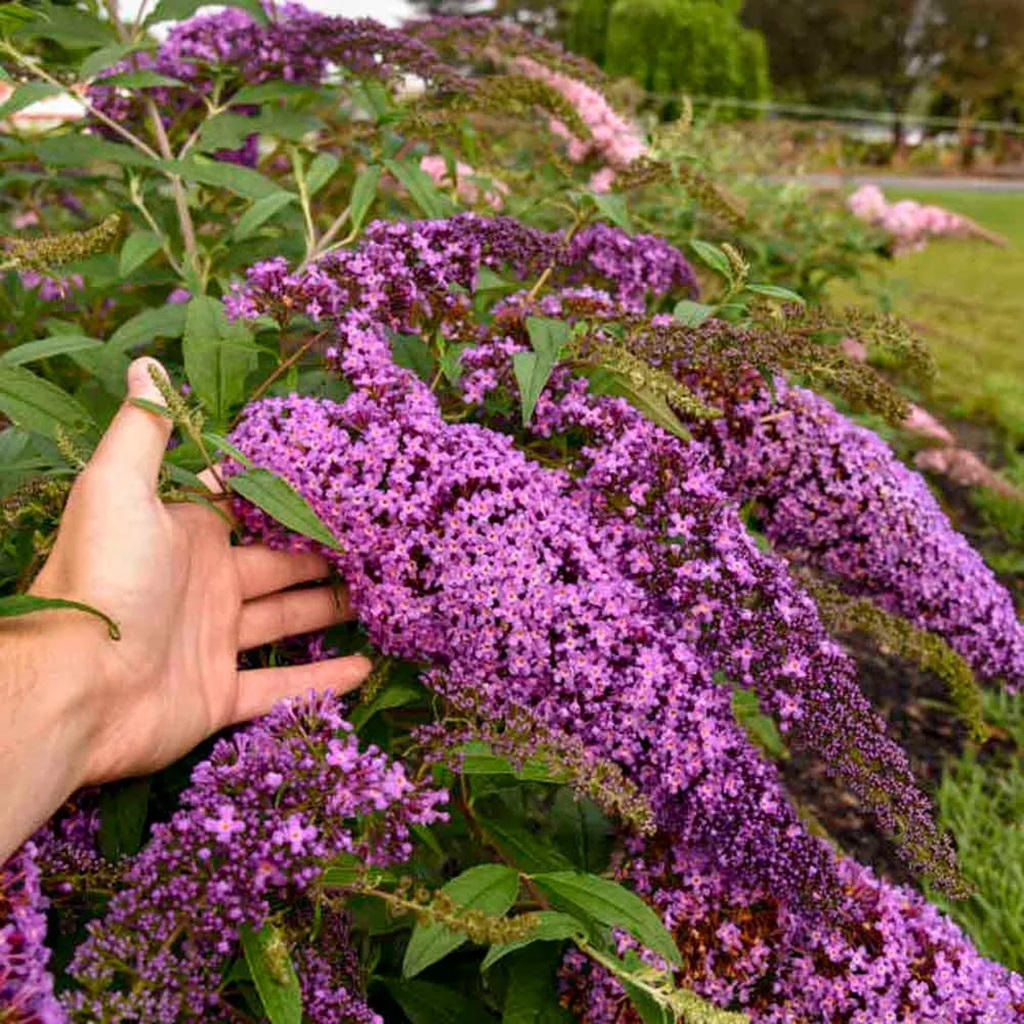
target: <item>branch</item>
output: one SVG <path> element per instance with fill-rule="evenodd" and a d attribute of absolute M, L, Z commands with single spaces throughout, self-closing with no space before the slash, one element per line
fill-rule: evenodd
<path fill-rule="evenodd" d="M 24 68 L 41 80 L 58 88 L 65 94 L 82 104 L 88 114 L 117 134 L 127 142 L 153 160 L 159 160 L 161 156 L 144 141 L 94 106 L 87 100 L 75 93 L 72 89 L 49 74 L 31 58 L 23 54 L 7 41 L 1 41 L 0 45 L 5 52 Z"/>
<path fill-rule="evenodd" d="M 198 276 L 200 272 L 199 255 L 194 225 L 185 190 L 180 176 L 168 173 L 178 217 L 187 261 L 192 269 Z M 146 106 L 161 156 L 166 160 L 173 160 L 173 155 L 163 123 L 154 99 L 148 96 Z"/>

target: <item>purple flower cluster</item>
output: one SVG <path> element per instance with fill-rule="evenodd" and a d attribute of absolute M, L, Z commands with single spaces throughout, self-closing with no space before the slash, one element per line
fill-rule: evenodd
<path fill-rule="evenodd" d="M 983 679 L 1004 678 L 1013 689 L 1024 684 L 1024 632 L 1009 595 L 965 539 L 954 531 L 922 478 L 905 467 L 875 434 L 847 420 L 822 397 L 779 381 L 774 399 L 762 394 L 738 405 L 718 426 L 724 467 L 739 500 L 754 500 L 769 538 L 791 558 L 817 567 L 859 594 L 869 595 L 884 607 L 943 637 Z"/>
<path fill-rule="evenodd" d="M 21 850 L 0 867 L 0 1019 L 6 1024 L 61 1024 L 65 1017 L 53 991 L 53 982 L 45 967 L 50 955 L 45 943 L 47 902 L 42 894 L 34 844 L 26 843 Z"/>
<path fill-rule="evenodd" d="M 484 16 L 437 16 L 408 23 L 403 27 L 409 35 L 427 44 L 453 62 L 505 62 L 516 57 L 527 57 L 555 71 L 564 73 L 595 87 L 600 87 L 606 80 L 602 71 L 590 60 L 567 51 L 558 44 L 528 31 L 512 22 Z"/>
<path fill-rule="evenodd" d="M 641 857 L 627 867 L 626 877 L 659 911 L 683 955 L 684 966 L 679 981 L 719 1005 L 743 1010 L 755 1024 L 789 1024 L 796 1021 L 820 1024 L 878 1024 L 885 1021 L 919 1024 L 1018 1024 L 1024 1017 L 1024 978 L 981 957 L 957 926 L 913 890 L 886 883 L 852 860 L 840 860 L 841 902 L 838 914 L 810 921 L 793 915 L 773 894 L 752 890 L 742 895 L 722 889 L 683 851 L 674 851 L 657 863 Z M 575 952 L 567 957 L 562 970 L 563 997 L 584 1024 L 640 1024 L 623 989 L 610 975 Z"/>
<path fill-rule="evenodd" d="M 323 15 L 295 3 L 282 5 L 267 24 L 260 24 L 242 10 L 233 7 L 216 14 L 196 17 L 175 27 L 154 54 L 141 52 L 102 73 L 89 90 L 90 101 L 107 116 L 122 123 L 141 119 L 140 96 L 154 99 L 166 126 L 198 117 L 216 85 L 218 103 L 223 105 L 243 86 L 280 81 L 322 84 L 333 69 L 342 68 L 354 76 L 389 81 L 404 73 L 413 73 L 442 88 L 467 88 L 467 84 L 425 44 L 368 18 L 353 19 Z M 184 83 L 180 86 L 156 86 L 128 89 L 103 84 L 103 78 L 120 72 L 151 70 Z M 256 135 L 251 136 L 240 150 L 217 153 L 219 158 L 251 165 L 257 160 Z M 257 109 L 244 105 L 231 108 L 237 114 L 253 114 Z"/>
<path fill-rule="evenodd" d="M 447 794 L 413 785 L 402 768 L 371 747 L 361 752 L 349 724 L 342 719 L 331 696 L 312 702 L 284 702 L 258 723 L 218 742 L 209 759 L 197 767 L 179 808 L 168 824 L 155 825 L 151 841 L 132 863 L 104 918 L 89 925 L 90 937 L 78 948 L 69 969 L 84 989 L 65 998 L 73 1017 L 114 1021 L 135 1020 L 166 1024 L 216 1012 L 223 969 L 237 949 L 242 926 L 261 927 L 271 911 L 271 898 L 298 903 L 333 858 L 351 854 L 370 867 L 406 860 L 410 852 L 409 826 L 437 821 Z M 331 989 L 337 977 L 325 963 L 310 974 L 311 1005 L 323 1007 L 325 1016 L 306 1015 L 310 1021 L 336 1021 L 332 1007 L 359 1000 L 343 986 Z M 354 828 L 356 818 L 365 820 L 362 831 Z"/>
<path fill-rule="evenodd" d="M 527 347 L 521 299 L 508 301 L 485 327 L 475 323 L 467 295 L 480 265 L 523 274 L 550 260 L 552 239 L 503 220 L 464 217 L 452 221 L 372 226 L 364 244 L 292 276 L 281 262 L 259 265 L 232 304 L 237 315 L 308 313 L 333 325 L 338 335 L 328 356 L 354 387 L 344 405 L 297 397 L 265 401 L 249 409 L 233 440 L 252 460 L 283 475 L 302 493 L 343 544 L 338 568 L 352 581 L 358 613 L 377 647 L 392 655 L 429 662 L 433 687 L 459 705 L 472 700 L 496 720 L 525 709 L 534 716 L 540 733 L 580 739 L 595 760 L 616 763 L 650 801 L 659 833 L 652 843 L 686 865 L 683 890 L 713 893 L 714 905 L 748 907 L 770 894 L 796 937 L 825 926 L 814 900 L 842 897 L 850 872 L 798 820 L 773 767 L 761 758 L 738 729 L 719 673 L 756 689 L 767 709 L 830 762 L 916 854 L 927 848 L 940 874 L 949 867 L 949 849 L 935 833 L 904 759 L 855 687 L 852 663 L 824 632 L 813 605 L 779 562 L 746 537 L 717 440 L 685 445 L 646 421 L 622 400 L 594 398 L 582 382 L 557 369 L 535 410 L 534 438 L 581 432 L 586 440 L 572 466 L 548 469 L 519 449 L 501 412 L 489 429 L 460 415 L 449 424 L 429 388 L 392 358 L 392 332 L 473 342 L 462 358 L 462 395 L 477 418 L 484 400 L 515 391 L 508 360 Z M 644 293 L 630 290 L 637 274 L 631 258 L 614 257 L 620 237 L 607 229 L 580 247 L 587 259 L 565 275 L 577 287 L 542 302 L 539 312 L 567 315 L 559 303 L 634 312 Z M 914 961 L 923 987 L 961 1001 L 969 1022 L 971 985 L 985 975 L 1008 1007 L 1019 980 L 988 966 L 960 939 L 977 971 L 948 970 L 940 959 Z M 915 942 L 920 912 L 895 890 L 864 875 L 887 908 L 887 926 L 877 932 L 883 960 Z M 307 546 L 242 502 L 238 511 L 250 532 L 276 545 Z M 874 969 L 880 1006 L 903 1000 L 904 976 Z M 827 927 L 856 927 L 856 905 L 844 902 Z M 626 300 L 620 304 L 586 284 L 587 268 Z M 723 958 L 732 938 L 729 929 L 707 941 Z"/>
<path fill-rule="evenodd" d="M 783 564 L 757 550 L 707 453 L 664 433 L 623 402 L 594 401 L 578 379 L 557 405 L 542 398 L 534 423 L 541 434 L 582 427 L 591 437 L 580 458 L 591 465 L 574 486 L 591 504 L 592 525 L 577 507 L 565 513 L 581 520 L 571 528 L 549 512 L 531 543 L 542 548 L 558 541 L 541 537 L 553 523 L 582 537 L 597 529 L 605 533 L 603 560 L 611 565 L 624 542 L 622 593 L 638 582 L 647 590 L 661 629 L 700 655 L 705 682 L 717 671 L 758 691 L 767 709 L 829 765 L 873 810 L 887 832 L 901 834 L 912 859 L 955 887 L 952 852 L 935 834 L 928 802 L 918 793 L 908 762 L 858 689 L 854 664 L 823 629 L 813 604 L 795 585 Z M 465 331 L 465 310 L 451 284 L 469 287 L 481 260 L 528 268 L 543 237 L 504 219 L 488 221 L 468 215 L 451 221 L 373 226 L 365 244 L 294 277 L 280 264 L 256 267 L 235 311 L 301 309 L 339 321 L 342 369 L 353 380 L 354 349 L 377 349 L 368 373 L 359 362 L 361 386 L 377 391 L 395 369 L 380 330 L 430 332 L 437 321 L 450 331 Z M 338 462 L 356 463 L 343 429 L 365 429 L 339 412 L 327 415 L 309 403 L 271 409 L 273 427 L 253 413 L 247 422 L 260 432 L 256 457 L 293 465 L 291 432 L 314 420 L 325 437 L 309 448 L 322 453 L 343 445 L 349 453 L 314 462 L 297 485 L 333 527 L 348 534 L 350 506 L 340 513 L 342 485 L 320 479 Z M 750 765 L 744 786 L 738 768 L 727 781 L 710 773 L 701 794 L 705 840 L 727 851 L 739 870 L 759 862 L 767 872 L 774 853 L 759 830 L 773 831 L 754 810 L 740 823 L 733 801 L 778 786 Z M 619 300 L 604 307 L 617 310 L 643 308 L 640 280 L 656 285 L 660 294 L 687 280 L 681 274 L 643 272 L 652 251 L 614 229 L 602 226 L 578 237 L 570 250 L 583 258 L 572 276 L 587 272 L 617 289 Z M 511 354 L 526 346 L 520 312 L 516 342 L 514 317 L 500 319 L 496 338 L 474 337 L 478 345 L 464 356 L 463 394 L 477 404 L 501 384 L 511 388 Z M 401 653 L 406 657 L 461 659 L 468 650 L 483 676 L 508 673 L 510 666 L 493 665 L 493 649 L 480 650 L 476 624 L 467 632 L 466 647 L 452 652 L 455 616 L 474 612 L 468 604 L 444 611 L 443 643 L 423 637 Z M 514 663 L 513 674 L 528 676 L 529 655 L 575 665 L 558 648 L 549 655 L 550 614 L 532 607 L 521 622 L 503 644 L 524 647 L 524 664 Z M 642 752 L 626 749 L 627 727 L 616 722 L 621 750 L 610 755 L 601 746 L 600 728 L 576 734 L 630 773 L 651 758 L 642 722 L 634 726 Z M 400 608 L 439 584 L 412 581 L 379 612 L 382 649 L 392 649 Z M 485 559 L 483 550 L 464 568 L 467 578 L 514 575 L 521 568 L 503 557 L 500 543 Z M 417 396 L 431 429 L 428 444 L 469 450 L 470 439 L 442 428 L 435 402 Z M 633 655 L 634 664 L 647 663 L 641 689 L 677 669 L 651 652 L 658 642 L 650 634 Z M 673 794 L 693 783 L 701 757 L 684 769 L 680 752 L 667 745 L 664 754 L 680 762 L 658 772 Z M 395 410 L 383 416 L 388 438 L 374 436 L 382 452 L 404 447 L 399 434 L 417 429 Z M 734 727 L 727 688 L 712 685 L 700 701 L 730 729 Z M 559 714 L 547 721 L 561 728 L 577 728 L 567 711 L 582 704 L 576 672 L 556 682 L 571 684 Z M 509 463 L 514 503 L 530 491 L 524 474 L 538 468 Z M 496 581 L 496 594 L 540 586 L 541 576 L 517 585 L 510 576 Z M 360 535 L 345 546 L 365 553 L 381 545 L 382 535 Z M 386 546 L 425 550 L 424 539 L 387 537 Z M 759 809 L 770 816 L 788 803 L 778 794 L 763 799 Z M 674 832 L 698 826 L 674 820 L 675 804 L 659 820 Z M 438 473 L 439 455 L 426 488 L 441 493 L 450 485 Z M 610 623 L 593 631 L 629 637 L 629 626 Z M 579 678 L 598 676 L 597 662 L 580 662 Z M 498 447 L 489 458 L 507 463 L 519 455 Z M 553 692 L 547 677 L 530 682 L 538 692 Z M 557 497 L 535 496 L 537 507 L 550 508 Z M 392 487 L 386 501 L 412 503 Z M 550 316 L 563 313 L 555 300 L 541 309 Z M 507 624 L 507 608 L 493 638 L 497 644 Z M 463 516 L 457 527 L 464 537 L 474 528 Z M 416 385 L 410 381 L 400 387 L 401 403 Z M 347 574 L 365 574 L 365 567 L 345 564 Z M 726 759 L 736 754 L 732 742 L 723 740 Z M 482 692 L 468 675 L 462 688 Z M 586 582 L 572 556 L 578 586 Z M 525 639 L 531 630 L 539 635 L 532 647 Z M 687 685 L 700 690 L 699 671 Z M 620 680 L 627 691 L 633 667 Z M 620 672 L 612 662 L 600 674 Z M 422 621 L 443 621 L 436 611 Z M 808 855 L 809 877 L 818 870 Z M 429 527 L 447 528 L 428 516 Z M 373 457 L 360 446 L 358 459 Z"/>
<path fill-rule="evenodd" d="M 390 329 L 412 331 L 432 320 L 444 321 L 447 333 L 455 333 L 473 308 L 464 292 L 474 289 L 480 267 L 507 271 L 523 280 L 552 266 L 566 283 L 584 280 L 608 287 L 623 310 L 642 311 L 648 298 L 675 291 L 694 296 L 698 286 L 693 268 L 676 248 L 654 235 L 630 235 L 602 224 L 586 227 L 567 243 L 561 233 L 547 233 L 525 226 L 510 217 L 487 218 L 467 213 L 445 220 L 410 223 L 373 222 L 358 249 L 332 253 L 298 275 L 290 273 L 283 258 L 260 263 L 249 271 L 246 287 L 230 295 L 226 303 L 235 317 L 250 318 L 265 310 L 286 318 L 290 310 L 307 314 L 315 320 L 337 318 L 354 306 Z"/>
<path fill-rule="evenodd" d="M 350 938 L 348 918 L 342 914 L 328 912 L 316 931 L 316 937 L 296 950 L 295 959 L 302 992 L 303 1020 L 322 1024 L 384 1024 L 383 1019 L 370 1008 L 359 993 L 363 986 L 359 958 Z"/>
<path fill-rule="evenodd" d="M 66 894 L 73 892 L 77 884 L 94 880 L 105 882 L 117 873 L 115 867 L 102 856 L 99 843 L 100 817 L 97 790 L 76 794 L 74 805 L 68 804 L 38 831 L 32 840 L 37 850 L 36 860 L 51 892 Z"/>

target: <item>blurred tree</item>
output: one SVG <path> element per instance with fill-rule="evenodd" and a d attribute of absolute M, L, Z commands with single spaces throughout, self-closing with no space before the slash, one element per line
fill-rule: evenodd
<path fill-rule="evenodd" d="M 1024 78 L 1024 2 L 1017 0 L 936 0 L 939 10 L 939 17 L 935 32 L 939 57 L 937 68 L 937 82 L 942 89 L 965 104 L 972 106 L 1013 90 Z"/>
<path fill-rule="evenodd" d="M 795 88 L 813 101 L 840 79 L 864 79 L 875 83 L 884 106 L 897 116 L 894 126 L 894 143 L 902 142 L 903 126 L 900 116 L 905 113 L 916 87 L 932 78 L 937 60 L 936 33 L 944 0 L 806 0 L 797 4 L 790 0 L 746 0 L 743 10 L 744 23 L 762 32 L 767 40 L 772 78 L 777 84 Z M 947 0 L 962 4 L 967 0 Z"/>
<path fill-rule="evenodd" d="M 768 93 L 767 57 L 762 37 L 739 24 L 738 15 L 742 0 L 574 0 L 566 36 L 568 46 L 601 64 L 610 74 L 629 75 L 650 92 L 675 96 L 681 93 L 763 99 Z"/>
<path fill-rule="evenodd" d="M 1004 116 L 1010 111 L 1024 81 L 1024 4 L 1019 0 L 973 0 L 969 3 L 941 0 L 941 15 L 937 31 L 939 58 L 936 77 L 936 85 L 957 104 L 960 120 L 961 162 L 968 167 L 973 161 L 976 138 L 972 122 L 979 115 Z"/>
<path fill-rule="evenodd" d="M 408 0 L 409 4 L 414 8 L 417 14 L 428 16 L 444 15 L 459 16 L 484 13 L 493 5 L 487 0 Z"/>
<path fill-rule="evenodd" d="M 935 84 L 968 107 L 1005 93 L 1024 78 L 1024 0 L 759 0 L 746 0 L 742 16 L 747 25 L 760 31 L 767 37 L 772 78 L 777 84 L 794 88 L 813 101 L 832 89 L 837 80 L 854 79 L 874 82 L 886 107 L 898 115 L 904 112 L 914 91 L 922 84 Z M 897 119 L 896 134 L 898 142 L 901 128 Z"/>

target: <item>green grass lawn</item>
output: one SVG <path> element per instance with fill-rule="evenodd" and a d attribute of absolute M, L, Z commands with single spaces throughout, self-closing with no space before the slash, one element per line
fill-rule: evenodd
<path fill-rule="evenodd" d="M 1024 440 L 1024 194 L 975 193 L 951 190 L 921 194 L 887 192 L 888 199 L 912 198 L 934 203 L 971 217 L 984 227 L 1006 237 L 1010 245 L 1004 250 L 979 240 L 936 240 L 922 252 L 901 256 L 885 269 L 879 282 L 897 312 L 929 342 L 940 372 L 934 386 L 932 408 L 957 416 L 994 422 L 1003 427 L 1013 441 Z M 835 303 L 858 301 L 853 289 L 841 285 L 830 295 Z"/>

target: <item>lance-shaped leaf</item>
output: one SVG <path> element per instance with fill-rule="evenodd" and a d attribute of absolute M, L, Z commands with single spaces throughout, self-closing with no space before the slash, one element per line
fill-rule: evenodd
<path fill-rule="evenodd" d="M 258 363 L 258 352 L 251 331 L 244 323 L 229 323 L 221 301 L 208 296 L 198 296 L 189 301 L 182 347 L 186 374 L 197 396 L 219 423 L 226 421 L 232 408 L 242 401 L 246 393 L 246 376 Z"/>
<path fill-rule="evenodd" d="M 514 353 L 513 358 L 513 368 L 520 390 L 523 426 L 529 426 L 539 398 L 570 337 L 570 326 L 562 321 L 544 317 L 526 317 L 526 325 L 533 351 L 526 353 Z"/>
<path fill-rule="evenodd" d="M 496 916 L 503 916 L 514 903 L 519 890 L 519 877 L 517 872 L 503 865 L 483 864 L 471 868 L 446 884 L 441 891 L 460 907 Z M 412 978 L 468 941 L 466 936 L 439 923 L 426 925 L 417 924 L 410 939 L 403 963 L 403 978 Z"/>
<path fill-rule="evenodd" d="M 0 369 L 0 410 L 12 421 L 30 431 L 54 438 L 59 427 L 72 433 L 82 427 L 94 426 L 93 420 L 83 406 L 64 390 L 21 366 L 2 365 Z"/>
<path fill-rule="evenodd" d="M 255 468 L 230 476 L 226 482 L 230 489 L 265 512 L 288 529 L 314 540 L 328 548 L 338 551 L 342 550 L 339 544 L 327 527 L 305 500 L 286 480 L 265 469 Z"/>
<path fill-rule="evenodd" d="M 534 884 L 546 894 L 555 908 L 589 922 L 608 928 L 619 928 L 632 934 L 638 941 L 670 963 L 679 966 L 682 961 L 674 940 L 654 910 L 634 893 L 621 885 L 595 875 L 572 872 L 556 872 L 532 876 Z"/>
<path fill-rule="evenodd" d="M 247 964 L 261 1002 L 271 1024 L 302 1024 L 302 1001 L 300 985 L 285 940 L 277 927 L 267 924 L 258 932 L 247 925 L 243 926 L 241 938 Z"/>
<path fill-rule="evenodd" d="M 18 617 L 37 612 L 51 610 L 75 610 L 84 612 L 100 619 L 106 624 L 109 636 L 113 640 L 120 640 L 121 634 L 118 624 L 105 613 L 85 603 L 62 599 L 38 597 L 34 595 L 17 594 L 0 597 L 0 618 Z"/>

